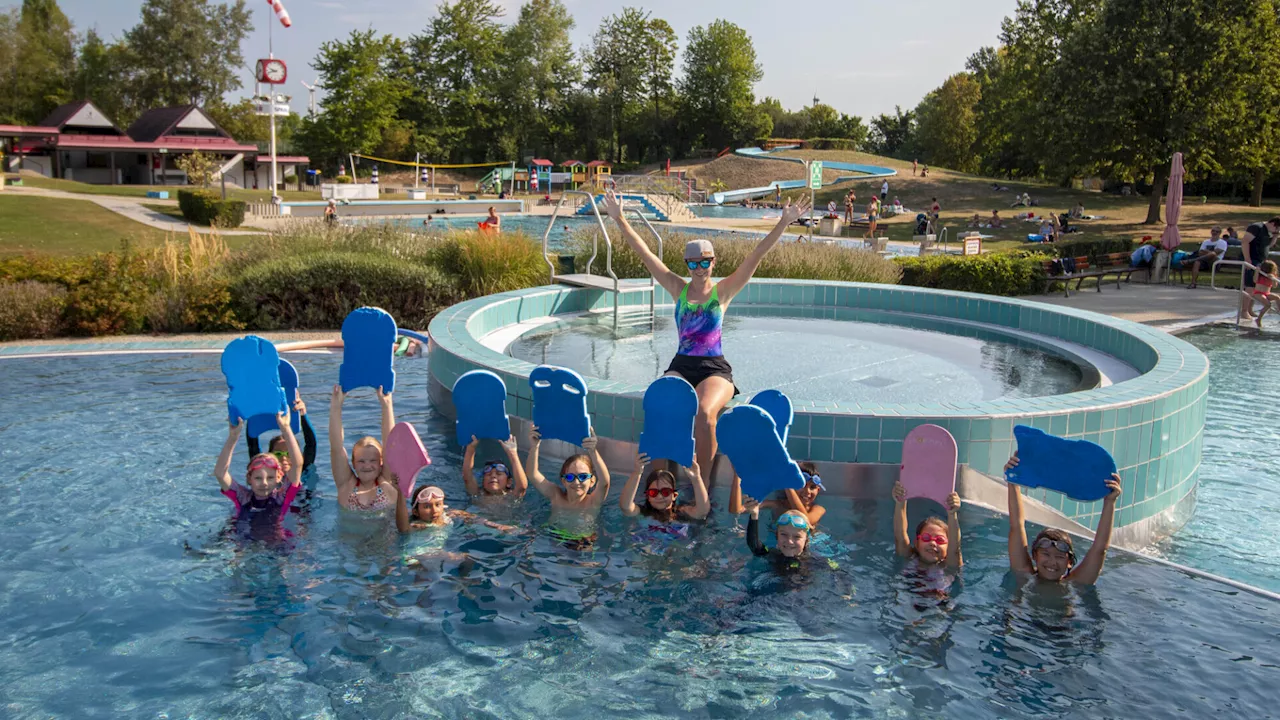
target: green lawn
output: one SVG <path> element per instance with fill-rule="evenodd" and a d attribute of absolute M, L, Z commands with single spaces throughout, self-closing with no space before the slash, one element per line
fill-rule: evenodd
<path fill-rule="evenodd" d="M 185 241 L 185 235 L 170 234 L 138 223 L 87 200 L 26 196 L 0 195 L 0 256 L 33 252 L 66 255 L 77 255 L 118 249 L 122 240 L 129 240 L 138 248 L 161 243 L 168 237 Z M 258 236 L 227 235 L 223 237 L 232 248 L 244 244 Z"/>
<path fill-rule="evenodd" d="M 91 195 L 107 195 L 145 197 L 148 191 L 169 191 L 171 199 L 176 199 L 176 192 L 186 186 L 99 185 L 27 175 L 22 175 L 22 181 L 25 186 Z M 263 201 L 271 199 L 268 190 L 249 190 L 229 187 L 227 193 L 229 198 L 250 201 Z M 320 191 L 305 191 L 287 190 L 281 192 L 281 196 L 288 201 L 321 200 Z M 216 185 L 211 189 L 215 192 L 220 192 L 220 187 Z"/>

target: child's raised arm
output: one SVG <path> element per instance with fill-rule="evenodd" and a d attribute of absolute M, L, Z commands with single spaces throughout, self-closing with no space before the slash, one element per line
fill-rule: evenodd
<path fill-rule="evenodd" d="M 594 504 L 598 507 L 602 507 L 607 498 L 610 487 L 610 474 L 598 450 L 598 440 L 593 427 L 590 436 L 583 439 L 581 447 L 591 456 L 594 470 L 598 480 L 593 495 Z"/>
<path fill-rule="evenodd" d="M 746 535 L 746 542 L 753 555 L 760 556 L 764 556 L 769 554 L 769 549 L 759 540 L 759 518 L 760 506 L 758 502 L 754 500 L 748 500 L 745 504 L 746 508 L 749 512 L 749 517 Z"/>
<path fill-rule="evenodd" d="M 541 439 L 540 433 L 537 427 L 533 426 L 530 432 L 530 446 L 526 457 L 524 469 L 528 480 L 538 492 L 549 500 L 557 496 L 559 490 L 557 486 L 547 481 L 538 466 L 538 457 Z"/>
<path fill-rule="evenodd" d="M 1023 516 L 1022 500 L 1019 486 L 1008 482 L 1008 509 L 1009 521 L 1008 550 L 1011 569 L 1017 572 L 1032 573 L 1034 569 L 1028 549 Z M 1016 452 L 1005 466 L 1006 471 L 1017 466 L 1018 460 Z"/>
<path fill-rule="evenodd" d="M 960 568 L 963 564 L 961 549 L 961 534 L 958 513 L 962 503 L 958 493 L 952 492 L 947 498 L 948 531 L 950 551 L 947 557 L 947 564 L 954 568 Z"/>
<path fill-rule="evenodd" d="M 529 483 L 525 471 L 518 458 L 518 442 L 513 434 L 502 445 L 507 457 L 507 463 L 513 484 L 512 491 L 518 498 L 523 498 L 527 491 Z"/>
<path fill-rule="evenodd" d="M 1110 492 L 1103 500 L 1103 508 L 1093 542 L 1082 562 L 1070 572 L 1069 580 L 1076 583 L 1091 584 L 1095 583 L 1102 569 L 1111 540 L 1116 503 L 1121 494 L 1120 477 L 1113 474 L 1106 484 Z"/>
<path fill-rule="evenodd" d="M 470 495 L 474 497 L 480 495 L 481 489 L 474 476 L 474 460 L 477 447 L 479 442 L 475 435 L 471 435 L 471 442 L 464 448 L 464 454 L 461 471 L 462 477 L 466 491 Z"/>
<path fill-rule="evenodd" d="M 222 491 L 228 490 L 232 487 L 233 481 L 229 471 L 230 462 L 241 431 L 246 421 L 242 418 L 237 424 L 230 425 L 226 441 L 217 459 L 213 475 L 218 481 Z"/>
<path fill-rule="evenodd" d="M 377 390 L 379 402 L 381 407 L 381 439 L 384 449 L 389 441 L 390 433 L 395 424 L 395 417 L 392 397 L 392 393 L 384 393 L 381 385 Z"/>
<path fill-rule="evenodd" d="M 277 415 L 277 423 L 282 437 L 284 438 L 290 461 L 289 484 L 295 486 L 300 485 L 303 468 L 303 455 L 296 438 L 290 426 L 290 417 L 288 412 L 284 412 Z"/>
<path fill-rule="evenodd" d="M 906 490 L 899 479 L 893 486 L 892 495 L 895 502 L 893 520 L 893 527 L 895 547 L 897 554 L 903 557 L 910 557 L 914 551 L 914 547 L 908 534 L 907 525 Z"/>
<path fill-rule="evenodd" d="M 628 478 L 621 492 L 619 502 L 620 509 L 624 516 L 633 517 L 639 514 L 640 510 L 635 501 L 635 495 L 638 489 L 645 467 L 649 461 L 648 456 L 643 453 L 637 452 L 634 469 Z"/>
<path fill-rule="evenodd" d="M 397 493 L 396 506 L 396 524 L 397 528 L 400 533 L 407 533 L 411 531 L 411 527 L 406 498 L 403 493 Z"/>
<path fill-rule="evenodd" d="M 735 471 L 731 482 L 729 504 L 729 512 L 734 515 L 741 515 L 745 510 L 742 498 L 741 483 L 741 478 Z"/>
<path fill-rule="evenodd" d="M 691 476 L 691 483 L 695 500 L 695 504 L 692 509 L 686 510 L 686 514 L 695 519 L 703 519 L 710 513 L 710 503 L 706 485 L 702 479 L 699 466 L 695 457 L 691 466 L 688 470 Z"/>
<path fill-rule="evenodd" d="M 300 425 L 303 437 L 302 449 L 303 453 L 303 470 L 314 465 L 316 456 L 316 438 L 313 427 L 308 420 L 306 406 L 299 395 L 295 401 L 294 409 L 300 415 Z"/>
<path fill-rule="evenodd" d="M 344 443 L 344 433 L 342 419 L 342 412 L 343 402 L 345 397 L 340 385 L 335 385 L 332 392 L 329 419 L 329 431 L 331 474 L 336 487 L 340 493 L 344 486 L 354 483 L 354 476 L 348 460 Z"/>
<path fill-rule="evenodd" d="M 784 491 L 790 509 L 804 514 L 808 520 L 811 527 L 815 527 L 825 514 L 825 508 L 815 502 L 811 508 L 806 509 L 796 490 L 788 488 Z"/>

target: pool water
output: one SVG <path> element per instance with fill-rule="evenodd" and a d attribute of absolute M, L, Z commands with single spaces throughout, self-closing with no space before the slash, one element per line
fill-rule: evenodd
<path fill-rule="evenodd" d="M 1083 379 L 1081 368 L 1071 360 L 1041 348 L 1018 343 L 1012 336 L 978 338 L 963 335 L 971 328 L 952 325 L 953 333 L 852 320 L 779 315 L 789 309 L 764 306 L 735 306 L 725 316 L 723 349 L 734 370 L 735 385 L 748 394 L 768 388 L 779 389 L 795 400 L 885 404 L 975 401 L 1060 394 L 1077 390 Z M 611 314 L 586 316 L 541 327 L 522 336 L 507 349 L 509 355 L 533 363 L 566 366 L 588 376 L 645 386 L 665 372 L 678 344 L 670 306 L 658 308 L 652 332 L 648 323 L 614 328 Z"/>
<path fill-rule="evenodd" d="M 779 219 L 780 211 L 775 208 L 752 208 L 736 205 L 693 204 L 688 206 L 698 217 L 732 219 Z"/>
<path fill-rule="evenodd" d="M 716 491 L 714 518 L 689 539 L 671 543 L 637 531 L 612 501 L 624 479 L 616 475 L 595 550 L 581 553 L 560 547 L 543 531 L 548 505 L 535 492 L 502 519 L 525 529 L 511 534 L 469 526 L 454 530 L 443 545 L 472 559 L 428 570 L 409 569 L 403 558 L 424 540 L 401 541 L 379 523 L 339 516 L 327 467 L 326 395 L 341 360 L 329 355 L 292 355 L 319 438 L 320 471 L 306 509 L 285 521 L 293 539 L 277 546 L 236 540 L 226 532 L 230 506 L 209 474 L 225 435 L 225 401 L 217 354 L 10 360 L 0 363 L 0 453 L 7 470 L 9 499 L 0 510 L 0 638 L 0 682 L 4 717 L 291 718 L 448 717 L 491 718 L 709 717 L 1163 717 L 1180 714 L 1262 717 L 1272 713 L 1280 666 L 1274 603 L 1124 555 L 1112 556 L 1098 588 L 1060 593 L 1014 587 L 1007 574 L 1004 521 L 979 510 L 963 510 L 965 570 L 946 598 L 918 595 L 892 558 L 889 503 L 828 498 L 827 543 L 839 565 L 797 585 L 781 583 L 745 549 L 741 524 L 724 514 L 725 491 Z M 397 415 L 416 424 L 435 462 L 419 480 L 443 486 L 453 507 L 465 507 L 451 423 L 430 407 L 424 361 L 398 361 Z M 347 441 L 377 428 L 376 400 L 366 390 L 347 399 Z"/>
<path fill-rule="evenodd" d="M 1228 327 L 1201 329 L 1181 337 L 1204 352 L 1210 361 L 1210 377 L 1203 450 L 1194 517 L 1177 533 L 1152 549 L 1175 561 L 1280 592 L 1280 541 L 1271 530 L 1280 516 L 1280 478 L 1275 457 L 1280 444 L 1280 409 L 1273 388 L 1275 370 L 1280 364 L 1280 337 L 1273 331 L 1258 336 L 1246 332 L 1243 337 Z"/>

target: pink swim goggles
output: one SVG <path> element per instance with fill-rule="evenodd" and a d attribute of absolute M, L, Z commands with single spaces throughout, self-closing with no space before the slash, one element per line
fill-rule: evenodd
<path fill-rule="evenodd" d="M 280 463 L 274 456 L 267 455 L 265 456 L 257 456 L 250 461 L 247 471 L 247 475 L 257 469 L 267 467 L 279 473 L 282 469 Z"/>

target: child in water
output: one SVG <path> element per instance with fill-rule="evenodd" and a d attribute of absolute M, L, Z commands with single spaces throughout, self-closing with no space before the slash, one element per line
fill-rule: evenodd
<path fill-rule="evenodd" d="M 300 397 L 295 395 L 293 411 L 299 413 L 301 430 L 303 435 L 302 456 L 303 460 L 302 471 L 304 475 L 315 465 L 316 439 L 313 428 L 308 420 L 306 406 Z M 274 455 L 281 464 L 286 475 L 290 472 L 291 467 L 286 440 L 283 435 L 276 435 L 269 441 L 267 452 Z M 259 439 L 255 437 L 246 437 L 248 453 L 252 457 L 261 453 Z"/>
<path fill-rule="evenodd" d="M 808 461 L 798 462 L 806 486 L 798 491 L 790 489 L 779 491 L 774 499 L 766 499 L 757 503 L 759 508 L 777 511 L 794 510 L 803 514 L 809 522 L 810 529 L 814 529 L 825 513 L 825 508 L 816 503 L 819 492 L 823 489 L 822 482 L 815 463 Z M 741 478 L 735 473 L 730 489 L 729 512 L 737 516 L 750 508 L 741 492 Z"/>
<path fill-rule="evenodd" d="M 629 517 L 643 515 L 647 520 L 649 530 L 669 534 L 679 537 L 687 537 L 689 533 L 689 524 L 680 520 L 704 520 L 710 510 L 709 498 L 696 459 L 689 469 L 694 499 L 693 504 L 678 504 L 678 491 L 675 477 L 669 470 L 656 468 L 650 470 L 645 480 L 645 497 L 638 506 L 635 499 L 644 469 L 649 463 L 648 455 L 638 453 L 635 462 L 635 468 L 624 486 L 619 503 L 623 515 Z"/>
<path fill-rule="evenodd" d="M 282 520 L 301 484 L 302 464 L 301 452 L 289 425 L 289 415 L 281 412 L 276 419 L 291 460 L 290 469 L 286 473 L 277 457 L 269 453 L 258 453 L 249 460 L 245 477 L 246 485 L 233 481 L 229 471 L 231 458 L 246 423 L 244 419 L 229 428 L 227 439 L 217 459 L 213 474 L 219 483 L 221 492 L 235 504 L 238 520 L 248 519 L 276 525 Z M 281 488 L 281 480 L 286 476 L 289 481 Z"/>
<path fill-rule="evenodd" d="M 801 511 L 788 510 L 777 517 L 775 534 L 776 546 L 772 549 L 765 546 L 759 537 L 759 515 L 761 504 L 749 498 L 744 503 L 749 515 L 746 538 L 748 546 L 754 555 L 769 558 L 776 569 L 781 571 L 802 570 L 815 564 L 815 559 L 809 552 L 809 544 L 811 527 L 805 515 Z M 827 566 L 834 569 L 839 565 L 830 559 L 824 559 Z"/>
<path fill-rule="evenodd" d="M 1054 583 L 1069 582 L 1080 584 L 1094 584 L 1102 569 L 1111 538 L 1116 503 L 1121 494 L 1120 477 L 1114 474 L 1105 483 L 1110 492 L 1103 500 L 1103 507 L 1093 542 L 1082 562 L 1077 564 L 1071 536 L 1062 530 L 1049 527 L 1039 533 L 1029 548 L 1026 540 L 1020 486 L 1008 482 L 1008 501 L 1009 521 L 1008 550 L 1011 569 L 1016 573 L 1030 575 L 1041 581 Z M 1006 471 L 1019 465 L 1016 453 L 1005 466 Z"/>
<path fill-rule="evenodd" d="M 481 473 L 481 482 L 477 483 L 474 471 L 475 455 L 479 440 L 472 434 L 471 441 L 465 448 L 461 473 L 467 493 L 481 504 L 489 504 L 493 502 L 506 500 L 517 501 L 522 500 L 529 486 L 525 470 L 520 464 L 517 454 L 517 441 L 513 435 L 502 444 L 506 457 L 505 461 L 489 460 L 483 465 Z"/>
<path fill-rule="evenodd" d="M 907 535 L 906 490 L 899 479 L 894 485 L 892 493 L 895 502 L 894 515 L 894 536 L 897 553 L 901 556 L 912 559 L 924 570 L 945 565 L 951 568 L 960 568 L 963 562 L 960 547 L 961 536 L 958 516 L 961 500 L 958 493 L 952 492 L 946 500 L 947 520 L 933 516 L 925 518 L 916 526 L 914 542 Z"/>
<path fill-rule="evenodd" d="M 389 470 L 385 465 L 383 448 L 395 423 L 392 395 L 378 388 L 378 396 L 381 408 L 381 427 L 382 443 L 370 436 L 363 437 L 355 443 L 351 451 L 350 463 L 345 452 L 342 412 L 345 395 L 340 386 L 335 385 L 332 393 L 329 424 L 331 470 L 341 508 L 359 512 L 380 513 L 393 509 L 399 493 Z"/>
<path fill-rule="evenodd" d="M 564 461 L 559 472 L 560 485 L 548 482 L 538 467 L 538 458 L 541 436 L 537 426 L 531 428 L 531 442 L 525 465 L 525 474 L 536 490 L 550 501 L 551 511 L 549 521 L 554 533 L 575 549 L 584 549 L 592 545 L 596 536 L 596 520 L 607 497 L 610 484 L 609 472 L 598 452 L 596 434 L 583 439 L 581 446 L 586 453 L 572 455 Z"/>
<path fill-rule="evenodd" d="M 413 494 L 412 511 L 408 507 L 402 495 L 397 498 L 396 521 L 398 532 L 405 533 L 432 528 L 448 528 L 453 526 L 455 520 L 467 523 L 479 521 L 491 528 L 506 531 L 514 531 L 518 528 L 482 520 L 473 514 L 462 510 L 449 510 L 445 504 L 445 494 L 441 488 L 434 486 L 424 486 L 416 489 Z"/>

